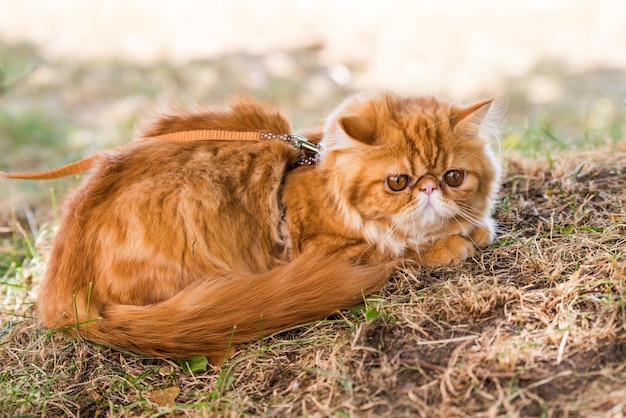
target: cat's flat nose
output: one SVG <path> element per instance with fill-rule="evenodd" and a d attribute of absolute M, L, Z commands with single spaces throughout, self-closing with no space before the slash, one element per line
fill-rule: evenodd
<path fill-rule="evenodd" d="M 435 184 L 431 182 L 426 182 L 428 183 L 423 184 L 420 189 L 423 192 L 427 195 L 430 196 L 436 188 L 436 186 Z"/>

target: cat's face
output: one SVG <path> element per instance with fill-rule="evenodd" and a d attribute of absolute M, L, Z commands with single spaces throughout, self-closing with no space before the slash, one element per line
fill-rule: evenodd
<path fill-rule="evenodd" d="M 359 96 L 344 103 L 329 121 L 326 128 L 321 165 L 332 179 L 337 201 L 343 212 L 348 225 L 361 229 L 367 238 L 385 248 L 397 253 L 401 252 L 405 246 L 435 239 L 452 231 L 469 234 L 471 226 L 483 225 L 491 210 L 491 201 L 495 194 L 498 169 L 493 154 L 485 140 L 480 138 L 480 128 L 489 107 L 489 101 L 466 107 L 455 106 L 432 98 L 401 98 L 386 94 L 375 96 Z"/>

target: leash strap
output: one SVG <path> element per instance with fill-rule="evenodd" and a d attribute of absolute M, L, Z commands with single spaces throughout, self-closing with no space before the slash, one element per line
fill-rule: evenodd
<path fill-rule="evenodd" d="M 310 142 L 304 137 L 299 135 L 279 134 L 264 132 L 232 131 L 218 130 L 190 130 L 163 134 L 152 137 L 142 138 L 136 141 L 113 148 L 112 151 L 118 151 L 137 143 L 152 140 L 163 140 L 179 142 L 187 142 L 205 140 L 214 140 L 253 141 L 273 139 L 280 139 L 288 142 L 297 149 L 303 148 L 310 151 L 318 152 L 318 146 Z M 59 178 L 68 176 L 86 171 L 93 167 L 94 164 L 100 156 L 95 155 L 65 165 L 60 167 L 45 171 L 25 173 L 14 173 L 0 172 L 0 177 L 12 179 L 35 180 L 46 180 Z"/>

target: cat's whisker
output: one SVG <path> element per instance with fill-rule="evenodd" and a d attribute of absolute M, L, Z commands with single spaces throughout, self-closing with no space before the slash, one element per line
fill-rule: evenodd
<path fill-rule="evenodd" d="M 459 226 L 462 229 L 463 233 L 464 236 L 468 236 L 470 235 L 470 231 L 456 218 L 454 218 L 454 220 Z"/>
<path fill-rule="evenodd" d="M 475 227 L 481 227 L 482 225 L 481 221 L 475 217 L 472 216 L 463 212 L 461 212 L 456 216 L 465 220 L 466 222 Z M 454 219 L 458 222 L 459 222 L 457 218 Z"/>
<path fill-rule="evenodd" d="M 474 207 L 470 205 L 463 203 L 459 204 L 458 205 L 458 206 L 461 212 L 474 215 L 478 218 L 480 218 L 484 216 L 484 210 L 481 210 Z"/>
<path fill-rule="evenodd" d="M 460 211 L 457 215 L 457 217 L 461 217 L 462 218 L 471 224 L 477 226 L 480 224 L 480 220 L 481 218 L 474 215 L 473 214 Z"/>
<path fill-rule="evenodd" d="M 357 264 L 361 263 L 363 259 L 366 259 L 368 255 L 371 250 L 377 250 L 380 244 L 376 241 L 372 241 L 363 249 L 357 258 Z"/>

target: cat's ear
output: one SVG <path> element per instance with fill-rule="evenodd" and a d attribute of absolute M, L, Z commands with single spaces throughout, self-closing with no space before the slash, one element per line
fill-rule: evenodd
<path fill-rule="evenodd" d="M 338 121 L 343 131 L 350 137 L 371 146 L 376 141 L 376 125 L 375 121 L 363 115 L 352 115 L 350 116 L 342 116 Z"/>
<path fill-rule="evenodd" d="M 489 99 L 483 100 L 470 105 L 454 108 L 450 118 L 450 122 L 453 130 L 458 133 L 462 132 L 473 136 L 477 135 L 481 124 L 485 118 L 495 98 L 491 98 Z"/>

